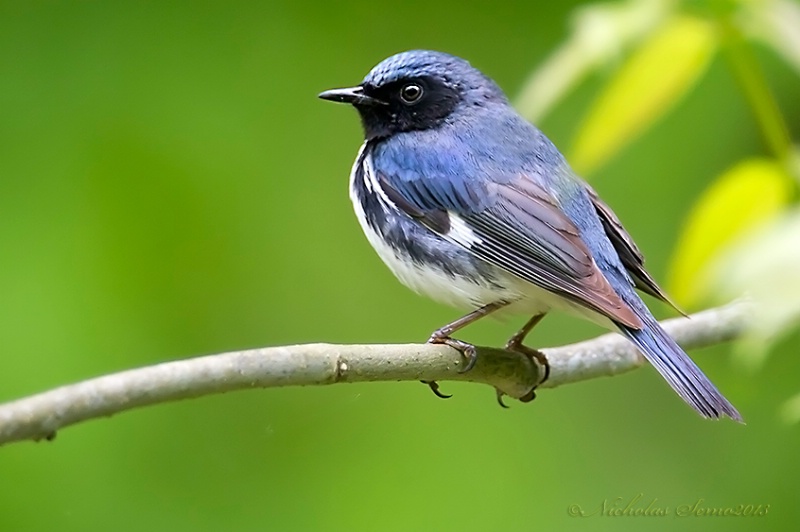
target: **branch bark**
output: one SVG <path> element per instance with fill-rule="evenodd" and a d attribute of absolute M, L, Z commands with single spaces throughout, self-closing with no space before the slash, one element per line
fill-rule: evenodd
<path fill-rule="evenodd" d="M 479 347 L 476 366 L 467 373 L 458 373 L 464 362 L 459 352 L 447 346 L 424 344 L 392 345 L 355 345 L 308 344 L 265 348 L 206 356 L 165 363 L 116 373 L 65 386 L 0 405 L 0 444 L 25 440 L 53 439 L 58 429 L 86 420 L 111 415 L 137 407 L 242 389 L 333 384 L 337 383 L 418 380 L 451 380 L 477 382 L 491 385 L 506 395 L 519 399 L 528 396 L 541 380 L 542 370 L 539 364 L 522 355 L 494 348 Z M 612 376 L 632 370 L 642 365 L 643 359 L 632 345 L 617 334 L 607 334 L 591 340 L 565 346 L 541 349 L 550 364 L 550 377 L 540 388 L 549 388 L 602 376 Z M 666 329 L 686 350 L 735 339 L 744 331 L 752 309 L 749 303 L 738 302 L 692 315 L 689 319 L 677 318 L 662 322 Z"/>

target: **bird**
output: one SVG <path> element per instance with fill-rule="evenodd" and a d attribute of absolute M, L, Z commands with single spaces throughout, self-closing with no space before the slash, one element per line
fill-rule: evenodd
<path fill-rule="evenodd" d="M 471 370 L 477 357 L 475 346 L 451 336 L 462 328 L 493 313 L 531 316 L 524 326 L 507 341 L 506 349 L 538 357 L 546 365 L 544 355 L 522 344 L 530 331 L 551 310 L 564 311 L 622 334 L 646 357 L 674 391 L 703 417 L 715 420 L 726 416 L 742 423 L 742 416 L 658 323 L 636 290 L 672 304 L 645 267 L 643 255 L 614 212 L 572 168 L 553 143 L 513 108 L 500 86 L 464 59 L 439 51 L 413 50 L 395 54 L 380 62 L 354 87 L 326 90 L 318 98 L 352 105 L 359 113 L 365 138 L 350 172 L 350 196 L 358 221 L 370 244 L 400 282 L 421 295 L 469 313 L 433 332 L 427 342 L 454 346 L 467 359 L 463 371 Z M 425 381 L 438 396 L 445 398 L 434 381 Z"/>

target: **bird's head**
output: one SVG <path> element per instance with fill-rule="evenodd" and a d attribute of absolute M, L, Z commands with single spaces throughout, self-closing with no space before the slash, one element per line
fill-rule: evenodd
<path fill-rule="evenodd" d="M 462 113 L 494 103 L 506 103 L 505 95 L 495 83 L 464 60 L 448 54 L 432 51 L 415 50 L 397 54 L 386 59 L 373 68 L 359 85 L 349 88 L 328 90 L 320 94 L 320 98 L 332 101 L 352 104 L 360 113 L 367 139 L 385 137 L 398 132 L 435 128 L 456 113 Z"/>

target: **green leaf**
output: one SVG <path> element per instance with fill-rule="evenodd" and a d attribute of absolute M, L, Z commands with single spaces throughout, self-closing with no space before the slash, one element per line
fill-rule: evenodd
<path fill-rule="evenodd" d="M 678 0 L 629 0 L 621 2 L 598 3 L 578 7 L 571 14 L 571 34 L 529 77 L 516 100 L 517 109 L 530 121 L 536 122 L 549 112 L 567 93 L 593 71 L 618 60 L 624 51 L 641 41 L 674 12 Z"/>
<path fill-rule="evenodd" d="M 770 220 L 786 206 L 790 198 L 792 182 L 784 167 L 774 160 L 766 159 L 752 159 L 741 162 L 718 177 L 699 199 L 690 213 L 678 242 L 670 270 L 670 291 L 677 302 L 688 309 L 709 294 L 709 267 L 720 252 L 738 239 Z"/>
<path fill-rule="evenodd" d="M 747 369 L 758 369 L 763 362 L 770 347 L 800 322 L 800 230 L 800 209 L 795 207 L 737 242 L 718 257 L 708 269 L 709 287 L 721 298 L 730 299 L 746 293 L 757 307 L 749 321 L 747 334 L 736 343 L 735 360 Z"/>
<path fill-rule="evenodd" d="M 577 171 L 585 175 L 597 169 L 672 107 L 693 85 L 705 70 L 710 59 L 717 48 L 717 36 L 712 24 L 696 17 L 681 15 L 672 18 L 662 26 L 627 60 L 600 94 L 588 112 L 574 140 L 571 162 Z"/>

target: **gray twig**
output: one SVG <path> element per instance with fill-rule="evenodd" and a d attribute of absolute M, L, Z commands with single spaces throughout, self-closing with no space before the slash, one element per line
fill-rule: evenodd
<path fill-rule="evenodd" d="M 458 380 L 489 384 L 510 397 L 521 398 L 527 397 L 540 381 L 542 369 L 539 364 L 522 355 L 498 349 L 479 347 L 477 365 L 467 373 L 458 373 L 464 362 L 457 351 L 447 346 L 423 344 L 393 345 L 355 345 L 307 344 L 256 349 L 213 355 L 160 364 L 116 373 L 65 386 L 0 405 L 0 444 L 30 439 L 51 439 L 59 429 L 89 419 L 111 415 L 136 407 L 242 389 L 333 384 L 344 382 L 367 382 L 413 380 Z M 565 346 L 541 349 L 550 364 L 550 378 L 540 387 L 547 388 L 598 377 L 616 375 L 640 367 L 642 358 L 629 342 L 615 334 L 607 334 L 591 340 Z M 686 350 L 731 340 L 743 332 L 751 309 L 749 304 L 740 302 L 695 314 L 688 318 L 675 318 L 664 322 L 665 328 Z"/>

